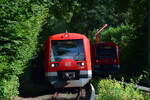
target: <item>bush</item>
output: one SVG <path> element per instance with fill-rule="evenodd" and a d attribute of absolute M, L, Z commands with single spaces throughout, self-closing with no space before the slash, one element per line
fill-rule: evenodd
<path fill-rule="evenodd" d="M 1 21 L 0 28 L 0 77 L 0 97 L 4 100 L 12 99 L 15 96 L 19 93 L 18 90 L 19 84 L 18 77 L 28 65 L 29 64 L 29 60 L 33 58 L 36 53 L 37 45 L 37 39 L 45 18 L 47 17 L 47 9 L 42 5 L 35 1 L 31 0 L 3 0 L 0 4 L 0 23 Z"/>
<path fill-rule="evenodd" d="M 12 76 L 8 79 L 3 79 L 5 78 L 1 79 L 0 86 L 0 100 L 6 100 L 13 99 L 13 95 L 14 96 L 18 94 L 17 88 L 19 87 L 18 77 L 14 75 Z"/>
<path fill-rule="evenodd" d="M 144 99 L 145 100 L 149 100 L 150 98 L 150 93 L 143 93 Z"/>
<path fill-rule="evenodd" d="M 132 84 L 132 83 L 125 86 L 123 82 L 120 83 L 115 80 L 107 79 L 103 79 L 105 80 L 93 80 L 92 82 L 96 90 L 96 94 L 98 95 L 97 98 L 97 100 L 133 100 L 131 99 L 138 100 L 144 100 L 144 98 L 142 94 L 139 90 L 134 88 L 134 84 Z"/>

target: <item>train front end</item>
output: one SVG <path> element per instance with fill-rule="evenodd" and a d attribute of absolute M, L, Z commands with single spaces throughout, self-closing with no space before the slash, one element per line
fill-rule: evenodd
<path fill-rule="evenodd" d="M 106 42 L 102 43 L 98 43 L 93 45 L 92 48 L 92 62 L 93 70 L 93 74 L 98 75 L 107 76 L 108 75 L 116 75 L 116 74 L 119 70 L 120 66 L 119 57 L 119 49 L 118 45 L 112 42 Z"/>
<path fill-rule="evenodd" d="M 83 35 L 75 33 L 60 33 L 62 34 L 57 34 L 49 37 L 45 45 L 45 73 L 49 83 L 53 86 L 57 88 L 77 87 L 82 87 L 84 86 L 91 80 L 92 76 L 91 64 L 90 51 L 90 43 L 88 39 L 88 38 Z"/>

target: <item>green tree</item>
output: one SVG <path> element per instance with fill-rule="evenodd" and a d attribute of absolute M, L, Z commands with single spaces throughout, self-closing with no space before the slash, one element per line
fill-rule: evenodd
<path fill-rule="evenodd" d="M 18 94 L 18 90 L 19 84 L 18 76 L 22 73 L 24 69 L 28 67 L 29 61 L 35 55 L 37 42 L 38 33 L 41 31 L 41 27 L 47 15 L 47 11 L 49 11 L 42 5 L 37 3 L 37 2 L 29 0 L 16 0 L 18 1 L 12 0 L 2 0 L 0 3 L 0 23 L 1 21 L 0 28 L 0 99 L 4 99 L 6 100 L 11 99 Z"/>

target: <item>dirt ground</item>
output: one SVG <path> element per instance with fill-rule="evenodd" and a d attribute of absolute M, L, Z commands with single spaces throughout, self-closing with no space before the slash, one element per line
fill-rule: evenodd
<path fill-rule="evenodd" d="M 43 96 L 34 97 L 32 98 L 33 97 L 27 98 L 17 97 L 16 96 L 14 100 L 52 100 L 50 98 L 52 97 L 49 95 L 45 95 Z"/>
<path fill-rule="evenodd" d="M 52 97 L 54 95 L 50 94 L 48 95 L 44 95 L 36 97 L 31 97 L 25 98 L 21 97 L 17 97 L 13 100 L 53 100 Z M 56 100 L 75 100 L 76 96 L 77 98 L 77 93 L 72 94 L 72 93 L 67 94 L 61 93 L 59 93 Z M 80 99 L 82 100 L 86 100 L 82 98 L 85 98 L 86 94 L 85 96 L 85 90 L 84 92 L 83 90 L 82 95 Z"/>

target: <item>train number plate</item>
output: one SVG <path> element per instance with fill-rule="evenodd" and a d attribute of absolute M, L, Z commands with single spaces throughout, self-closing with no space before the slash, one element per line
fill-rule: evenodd
<path fill-rule="evenodd" d="M 75 80 L 79 79 L 79 74 L 78 76 L 79 72 L 77 71 L 60 71 L 62 72 L 58 72 L 60 73 L 58 74 L 60 79 L 63 80 Z"/>

